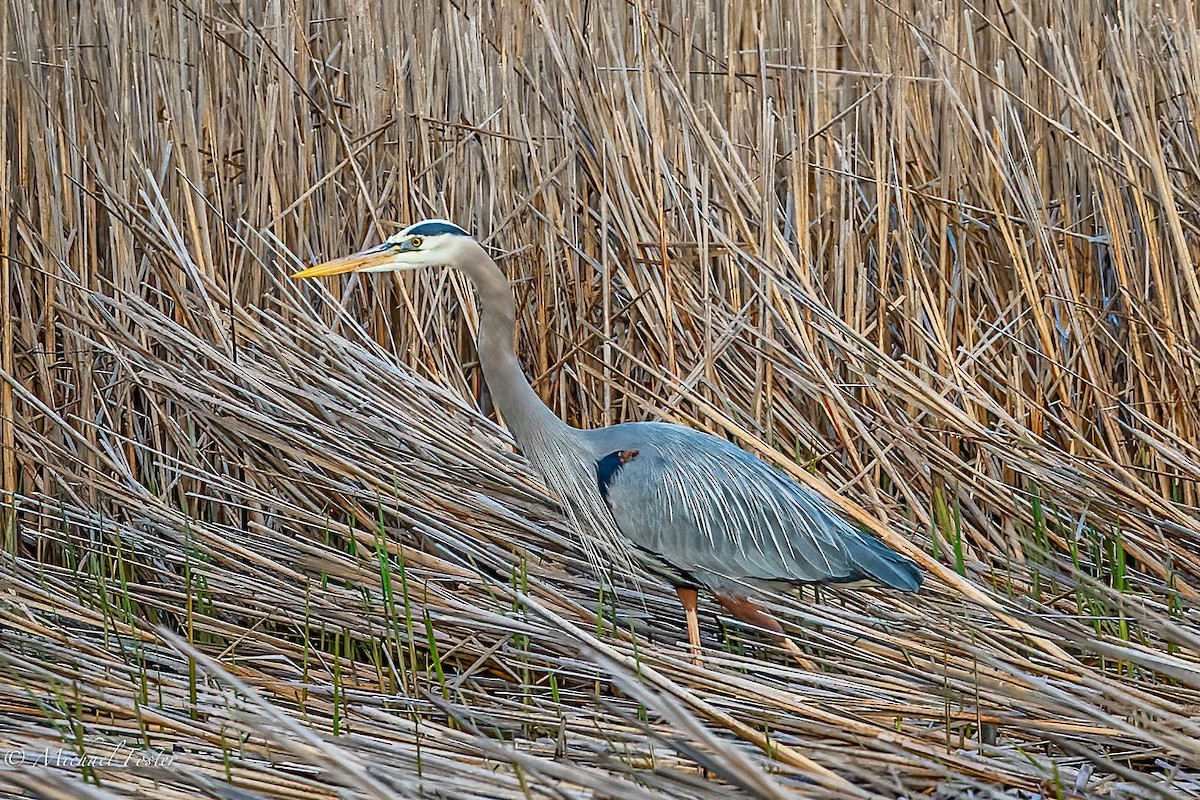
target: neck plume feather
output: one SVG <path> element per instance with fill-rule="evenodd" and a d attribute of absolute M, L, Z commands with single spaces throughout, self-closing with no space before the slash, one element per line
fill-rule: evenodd
<path fill-rule="evenodd" d="M 557 496 L 569 518 L 574 522 L 589 560 L 598 574 L 608 573 L 615 565 L 621 573 L 632 574 L 633 567 L 629 542 L 619 533 L 597 486 L 595 457 L 588 447 L 582 432 L 568 425 L 556 416 L 527 382 L 514 349 L 515 313 L 511 285 L 499 268 L 474 240 L 470 240 L 470 254 L 456 264 L 471 280 L 479 297 L 481 317 L 477 347 L 485 379 L 496 406 L 525 456 L 541 475 L 547 488 Z"/>

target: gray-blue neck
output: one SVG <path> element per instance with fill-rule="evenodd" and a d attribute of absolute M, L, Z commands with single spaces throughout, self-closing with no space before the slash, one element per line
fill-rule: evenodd
<path fill-rule="evenodd" d="M 485 378 L 496 405 L 525 456 L 541 475 L 546 486 L 559 500 L 567 517 L 573 521 L 589 559 L 598 573 L 607 571 L 615 559 L 624 569 L 632 569 L 629 545 L 620 533 L 598 489 L 595 456 L 589 447 L 586 433 L 565 424 L 545 405 L 525 379 L 514 350 L 515 317 L 512 290 L 506 277 L 473 239 L 464 236 L 453 261 L 473 282 L 480 299 L 481 319 L 477 347 Z"/>
<path fill-rule="evenodd" d="M 472 280 L 480 300 L 481 319 L 477 343 L 478 352 L 485 379 L 495 404 L 518 443 L 526 451 L 537 447 L 548 438 L 556 439 L 571 438 L 574 430 L 556 416 L 531 387 L 524 375 L 514 349 L 515 315 L 512 291 L 508 279 L 473 239 L 468 258 L 456 265 Z"/>

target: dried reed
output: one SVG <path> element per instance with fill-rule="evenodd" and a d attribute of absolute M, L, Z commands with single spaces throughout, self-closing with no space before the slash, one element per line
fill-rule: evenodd
<path fill-rule="evenodd" d="M 4 3 L 0 185 L 0 466 L 5 526 L 0 548 L 0 727 L 0 790 L 37 797 L 884 797 L 1174 797 L 1200 795 L 1200 520 L 1200 279 L 1198 275 L 1200 36 L 1194 2 L 718 4 L 492 2 Z M 775 599 L 773 608 L 822 669 L 800 672 L 755 634 L 705 618 L 706 663 L 692 666 L 670 590 L 591 574 L 548 497 L 489 413 L 471 342 L 477 312 L 467 284 L 452 273 L 297 287 L 283 277 L 300 264 L 346 252 L 427 215 L 454 218 L 494 247 L 521 297 L 520 345 L 537 391 L 576 425 L 665 417 L 723 434 L 844 501 L 847 512 L 923 561 L 933 575 L 918 597 L 832 589 Z"/>

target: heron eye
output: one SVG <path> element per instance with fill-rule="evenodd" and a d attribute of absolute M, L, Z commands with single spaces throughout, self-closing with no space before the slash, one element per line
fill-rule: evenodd
<path fill-rule="evenodd" d="M 422 237 L 417 236 L 409 239 L 409 245 L 415 249 L 420 248 L 423 243 Z"/>

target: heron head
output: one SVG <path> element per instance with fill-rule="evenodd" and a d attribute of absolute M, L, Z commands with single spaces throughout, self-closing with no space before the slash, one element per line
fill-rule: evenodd
<path fill-rule="evenodd" d="M 350 272 L 392 272 L 430 266 L 442 266 L 454 264 L 462 246 L 475 241 L 465 230 L 445 220 L 433 219 L 413 224 L 393 235 L 380 244 L 351 255 L 338 258 L 302 270 L 292 275 L 292 279 L 298 279 L 333 275 Z"/>

